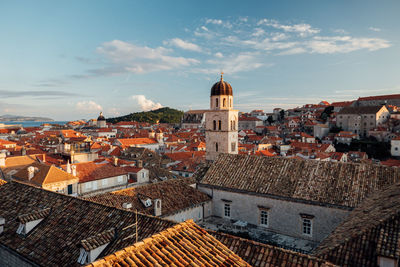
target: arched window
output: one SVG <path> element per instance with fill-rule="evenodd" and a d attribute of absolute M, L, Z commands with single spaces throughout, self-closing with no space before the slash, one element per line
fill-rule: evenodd
<path fill-rule="evenodd" d="M 231 121 L 233 122 L 233 130 L 237 129 L 236 128 L 236 125 L 235 120 Z"/>
<path fill-rule="evenodd" d="M 213 130 L 216 130 L 217 126 L 216 125 L 216 120 L 214 120 L 213 123 Z"/>
<path fill-rule="evenodd" d="M 226 107 L 226 98 L 224 98 L 223 101 L 223 107 Z"/>
<path fill-rule="evenodd" d="M 222 124 L 221 120 L 219 120 L 218 125 L 218 130 L 221 130 L 222 126 Z"/>
<path fill-rule="evenodd" d="M 215 149 L 217 153 L 218 151 L 218 143 L 215 143 Z"/>
<path fill-rule="evenodd" d="M 216 98 L 216 107 L 218 107 L 218 98 Z"/>

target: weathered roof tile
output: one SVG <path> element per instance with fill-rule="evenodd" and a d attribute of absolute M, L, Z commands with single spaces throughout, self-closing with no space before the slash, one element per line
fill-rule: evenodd
<path fill-rule="evenodd" d="M 207 186 L 217 187 L 244 192 L 249 192 L 295 200 L 305 201 L 316 204 L 327 204 L 350 208 L 356 207 L 369 193 L 400 181 L 400 169 L 376 165 L 333 162 L 326 162 L 310 160 L 300 160 L 284 158 L 262 157 L 243 155 L 220 154 L 216 161 L 206 172 L 200 184 Z"/>

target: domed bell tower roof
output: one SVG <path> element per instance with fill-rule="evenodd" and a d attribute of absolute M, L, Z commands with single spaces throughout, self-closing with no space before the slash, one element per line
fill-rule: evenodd
<path fill-rule="evenodd" d="M 102 112 L 100 112 L 100 115 L 97 119 L 97 121 L 105 121 L 106 120 L 105 117 L 104 117 Z"/>
<path fill-rule="evenodd" d="M 226 95 L 233 96 L 233 93 L 231 85 L 227 82 L 223 81 L 223 73 L 221 73 L 221 77 L 220 81 L 214 84 L 211 89 L 211 96 Z"/>

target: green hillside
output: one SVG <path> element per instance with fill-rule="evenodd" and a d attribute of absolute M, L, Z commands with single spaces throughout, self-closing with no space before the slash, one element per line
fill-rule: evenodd
<path fill-rule="evenodd" d="M 107 122 L 116 123 L 122 121 L 135 121 L 140 122 L 157 123 L 157 121 L 160 123 L 180 123 L 181 119 L 183 115 L 183 112 L 178 110 L 166 107 L 155 110 L 144 112 L 139 112 L 133 113 L 123 116 L 112 118 L 107 119 Z"/>

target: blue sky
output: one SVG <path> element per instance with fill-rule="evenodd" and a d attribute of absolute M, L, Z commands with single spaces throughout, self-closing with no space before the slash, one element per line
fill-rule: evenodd
<path fill-rule="evenodd" d="M 134 1 L 4 1 L 0 1 L 0 31 L 2 35 L 0 46 L 0 114 L 47 116 L 59 120 L 86 119 L 96 117 L 101 110 L 108 117 L 165 106 L 186 110 L 208 108 L 210 88 L 219 78 L 219 72 L 224 70 L 224 77 L 234 88 L 235 107 L 242 111 L 257 109 L 271 110 L 275 107 L 289 108 L 322 100 L 333 101 L 351 100 L 360 96 L 399 93 L 400 89 L 400 17 L 400 1 L 323 1 Z"/>

